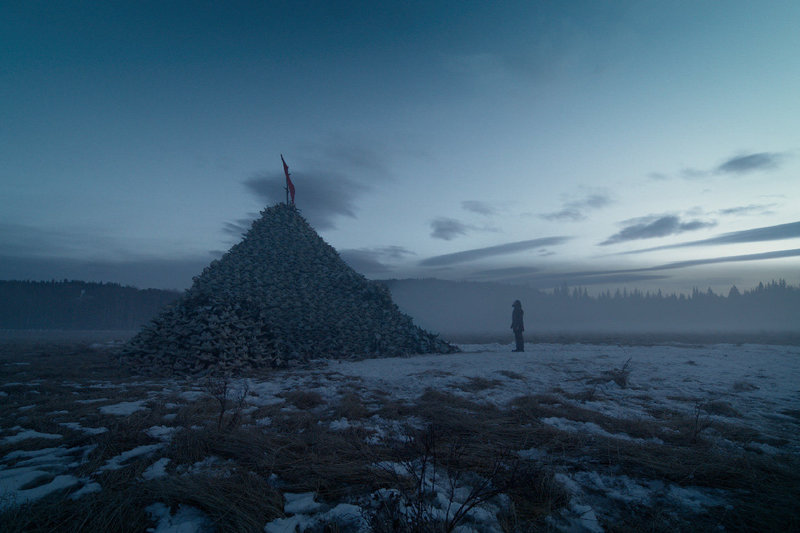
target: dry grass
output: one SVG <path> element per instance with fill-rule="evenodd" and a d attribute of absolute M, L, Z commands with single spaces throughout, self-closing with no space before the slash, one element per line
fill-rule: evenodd
<path fill-rule="evenodd" d="M 592 386 L 573 394 L 556 387 L 547 392 L 518 397 L 505 408 L 470 400 L 466 395 L 429 390 L 414 400 L 400 401 L 382 391 L 366 390 L 354 380 L 337 378 L 338 397 L 330 403 L 316 390 L 296 390 L 282 394 L 287 403 L 240 412 L 235 424 L 218 424 L 221 402 L 208 392 L 190 401 L 175 393 L 149 397 L 147 385 L 135 385 L 119 371 L 109 354 L 70 345 L 59 348 L 44 344 L 0 352 L 0 383 L 23 383 L 1 389 L 9 394 L 0 403 L 0 428 L 19 426 L 64 436 L 60 441 L 33 439 L 0 445 L 0 458 L 14 450 L 33 450 L 55 446 L 94 446 L 86 462 L 74 470 L 74 475 L 94 478 L 104 489 L 73 501 L 66 490 L 0 514 L 2 531 L 144 531 L 153 525 L 144 508 L 157 501 L 169 506 L 190 505 L 203 511 L 220 531 L 261 531 L 269 520 L 282 516 L 282 492 L 314 491 L 321 502 L 356 501 L 380 488 L 394 488 L 413 502 L 414 480 L 375 470 L 375 465 L 387 461 L 411 463 L 427 456 L 455 477 L 490 480 L 492 487 L 502 487 L 510 502 L 498 519 L 506 532 L 546 531 L 545 517 L 568 504 L 569 496 L 553 474 L 578 468 L 639 480 L 659 480 L 677 485 L 725 490 L 730 508 L 710 508 L 698 515 L 682 516 L 664 502 L 640 503 L 610 502 L 603 526 L 607 531 L 704 531 L 720 525 L 730 531 L 798 531 L 800 527 L 796 502 L 800 496 L 800 464 L 795 456 L 718 448 L 717 437 L 740 443 L 786 444 L 767 438 L 747 426 L 734 406 L 722 400 L 700 403 L 696 398 L 680 398 L 687 410 L 652 407 L 653 419 L 625 419 L 608 416 L 586 407 L 603 392 Z M 148 428 L 167 425 L 177 429 L 158 456 L 138 456 L 120 469 L 98 472 L 111 458 L 136 447 L 160 442 L 147 434 Z M 547 417 L 595 424 L 610 434 L 625 434 L 628 439 L 565 431 L 541 422 Z M 402 434 L 375 441 L 370 431 L 358 425 L 374 415 L 399 423 Z M 145 399 L 148 409 L 125 416 L 101 414 L 98 406 Z M 141 476 L 157 457 L 168 457 L 167 477 L 146 481 Z M 472 378 L 460 387 L 466 393 L 502 386 L 500 379 Z M 107 427 L 109 432 L 93 435 L 60 426 L 60 422 L 78 422 L 85 427 Z M 393 531 L 390 513 L 376 514 L 371 522 L 375 531 Z M 626 366 L 601 377 L 627 387 Z M 519 460 L 518 450 L 541 449 L 544 460 Z M 90 388 L 94 379 L 105 384 L 127 383 L 126 388 Z M 351 423 L 349 429 L 331 430 L 331 422 L 344 418 Z M 474 498 L 493 497 L 488 485 Z M 268 426 L 254 425 L 254 419 L 271 418 Z M 219 458 L 214 465 L 198 468 L 210 457 Z M 425 527 L 447 529 L 447 524 L 430 522 Z M 524 379 L 510 370 L 503 373 L 508 379 Z M 77 399 L 104 399 L 97 403 L 77 403 Z M 798 418 L 797 410 L 783 413 Z"/>
<path fill-rule="evenodd" d="M 503 381 L 495 379 L 488 379 L 481 377 L 476 377 L 469 377 L 467 381 L 457 384 L 456 387 L 461 390 L 467 392 L 477 392 L 493 388 L 496 388 L 503 385 Z"/>
<path fill-rule="evenodd" d="M 333 408 L 333 416 L 336 418 L 345 418 L 349 420 L 362 420 L 371 416 L 372 412 L 364 403 L 361 396 L 352 392 L 348 392 L 340 398 Z"/>
<path fill-rule="evenodd" d="M 323 405 L 325 402 L 321 394 L 315 391 L 291 391 L 283 394 L 282 397 L 289 403 L 302 410 L 309 410 Z"/>

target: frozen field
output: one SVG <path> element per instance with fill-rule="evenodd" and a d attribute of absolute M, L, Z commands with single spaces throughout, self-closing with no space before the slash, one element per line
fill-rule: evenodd
<path fill-rule="evenodd" d="M 239 380 L 177 380 L 136 377 L 117 367 L 107 345 L 5 344 L 0 361 L 0 509 L 13 530 L 31 530 L 31 524 L 62 524 L 66 530 L 90 526 L 154 531 L 321 530 L 327 523 L 349 531 L 379 531 L 420 526 L 430 530 L 491 531 L 747 530 L 800 527 L 797 507 L 800 434 L 800 347 L 741 344 L 633 346 L 529 343 L 527 353 L 511 353 L 509 345 L 461 345 L 462 354 L 340 361 L 313 361 L 309 365 Z"/>

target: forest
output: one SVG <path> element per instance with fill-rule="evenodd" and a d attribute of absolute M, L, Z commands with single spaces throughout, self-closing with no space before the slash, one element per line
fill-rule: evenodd
<path fill-rule="evenodd" d="M 54 281 L 0 281 L 0 329 L 64 329 L 87 330 L 136 329 L 155 316 L 159 309 L 181 296 L 178 292 L 153 289 L 139 289 L 114 283 L 99 283 L 68 280 Z"/>
<path fill-rule="evenodd" d="M 734 285 L 725 295 L 695 288 L 690 294 L 669 294 L 622 289 L 590 295 L 585 288 L 562 286 L 547 292 L 524 287 L 492 283 L 457 282 L 434 279 L 381 280 L 390 289 L 394 302 L 420 326 L 445 335 L 471 333 L 508 333 L 512 301 L 521 299 L 525 313 L 526 331 L 535 332 L 800 332 L 800 288 L 780 280 L 762 283 L 752 289 L 740 290 Z M 154 289 L 143 289 L 112 283 L 99 283 L 70 280 L 54 281 L 0 281 L 0 329 L 131 330 L 137 329 L 156 315 L 159 309 L 180 297 L 180 292 Z"/>
<path fill-rule="evenodd" d="M 525 313 L 525 326 L 527 332 L 616 332 L 800 332 L 800 288 L 788 284 L 783 280 L 760 283 L 750 290 L 740 290 L 733 285 L 726 294 L 718 294 L 709 289 L 704 291 L 695 288 L 690 294 L 669 294 L 622 289 L 603 292 L 593 297 L 585 288 L 562 286 L 546 292 L 524 287 L 486 283 L 455 282 L 432 279 L 418 280 L 392 280 L 385 282 L 392 292 L 395 302 L 420 325 L 443 334 L 484 333 L 508 333 L 511 313 L 511 302 L 521 299 Z"/>

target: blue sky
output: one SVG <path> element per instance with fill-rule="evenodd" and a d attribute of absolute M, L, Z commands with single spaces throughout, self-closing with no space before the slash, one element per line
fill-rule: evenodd
<path fill-rule="evenodd" d="M 317 230 L 355 268 L 371 278 L 421 277 L 522 283 L 545 289 L 564 282 L 595 289 L 625 286 L 672 291 L 751 286 L 777 277 L 800 284 L 800 31 L 800 4 L 793 2 L 339 2 L 28 2 L 3 2 L 0 17 L 0 279 L 80 279 L 117 282 L 144 287 L 185 288 L 206 263 L 239 240 L 242 229 L 263 208 L 283 199 L 281 152 L 289 163 L 297 190 L 296 205 Z"/>

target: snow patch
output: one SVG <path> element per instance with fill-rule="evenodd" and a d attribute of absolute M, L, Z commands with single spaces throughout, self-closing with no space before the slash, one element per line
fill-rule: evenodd
<path fill-rule="evenodd" d="M 163 444 L 159 443 L 160 444 L 144 445 L 140 446 L 122 453 L 108 460 L 106 464 L 99 469 L 99 471 L 117 470 L 125 467 L 125 463 L 138 457 L 148 455 L 153 453 L 164 446 Z"/>
<path fill-rule="evenodd" d="M 100 407 L 99 409 L 101 413 L 123 416 L 129 415 L 142 410 L 146 410 L 144 404 L 147 400 L 138 400 L 140 401 L 123 402 L 116 404 Z"/>
<path fill-rule="evenodd" d="M 167 476 L 166 467 L 169 463 L 170 459 L 165 457 L 160 459 L 148 467 L 142 474 L 142 478 L 146 480 L 151 480 Z"/>
<path fill-rule="evenodd" d="M 1 441 L 5 444 L 13 444 L 25 440 L 38 438 L 54 440 L 61 439 L 64 437 L 59 434 L 42 433 L 34 430 L 24 430 L 14 435 L 6 437 Z"/>
<path fill-rule="evenodd" d="M 179 505 L 174 515 L 172 514 L 170 508 L 163 503 L 157 502 L 146 507 L 145 510 L 152 520 L 156 522 L 156 526 L 146 530 L 150 533 L 210 533 L 214 531 L 213 523 L 206 514 L 196 508 L 183 504 Z"/>

